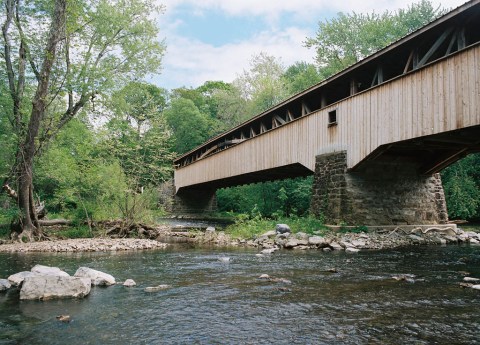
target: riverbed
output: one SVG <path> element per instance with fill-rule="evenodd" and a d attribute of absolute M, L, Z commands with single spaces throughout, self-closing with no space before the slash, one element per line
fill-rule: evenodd
<path fill-rule="evenodd" d="M 131 278 L 137 282 L 137 287 L 129 288 L 118 285 L 105 288 L 94 287 L 85 300 L 19 301 L 16 289 L 0 294 L 0 344 L 296 344 L 478 344 L 480 340 L 480 291 L 458 286 L 467 272 L 480 279 L 480 246 L 423 246 L 381 251 L 362 251 L 358 253 L 283 250 L 266 257 L 257 257 L 254 249 L 191 248 L 176 245 L 167 249 L 129 252 L 63 253 L 0 253 L 0 278 L 30 268 L 36 264 L 58 266 L 72 275 L 79 266 L 86 266 L 112 274 L 119 281 Z M 170 289 L 149 293 L 144 291 L 146 286 L 171 285 Z M 410 281 L 392 279 L 404 273 L 416 276 Z M 72 322 L 64 323 L 56 320 L 56 315 L 70 315 Z M 271 279 L 260 279 L 261 274 L 268 274 Z"/>

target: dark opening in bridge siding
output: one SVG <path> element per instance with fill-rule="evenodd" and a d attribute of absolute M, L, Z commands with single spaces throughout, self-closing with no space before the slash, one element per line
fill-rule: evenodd
<path fill-rule="evenodd" d="M 328 127 L 335 126 L 337 125 L 337 114 L 336 109 L 333 110 L 328 112 Z"/>

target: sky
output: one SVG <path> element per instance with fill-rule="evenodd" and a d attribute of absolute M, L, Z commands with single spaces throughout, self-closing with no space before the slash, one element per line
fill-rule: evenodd
<path fill-rule="evenodd" d="M 181 87 L 198 87 L 207 81 L 220 80 L 229 83 L 245 70 L 249 70 L 249 64 L 253 56 L 263 52 L 276 57 L 287 67 L 298 61 L 314 62 L 314 50 L 303 47 L 303 43 L 307 37 L 314 37 L 319 22 L 335 17 L 338 12 L 350 13 L 354 11 L 360 13 L 382 12 L 386 10 L 393 11 L 399 8 L 406 8 L 414 1 L 408 0 L 233 0 L 155 0 L 165 6 L 165 11 L 157 19 L 160 30 L 160 39 L 164 39 L 167 47 L 163 61 L 163 68 L 161 74 L 152 77 L 150 81 L 158 86 L 170 89 Z M 447 8 L 456 8 L 466 0 L 431 0 L 435 5 Z"/>

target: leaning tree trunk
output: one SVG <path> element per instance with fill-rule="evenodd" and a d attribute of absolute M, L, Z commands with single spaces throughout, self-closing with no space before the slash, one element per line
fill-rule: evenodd
<path fill-rule="evenodd" d="M 36 141 L 42 121 L 45 115 L 49 85 L 50 76 L 55 60 L 58 44 L 64 37 L 66 6 L 66 0 L 55 0 L 55 10 L 52 19 L 48 41 L 44 53 L 44 57 L 42 67 L 38 77 L 38 82 L 37 89 L 32 104 L 33 106 L 24 143 L 20 149 L 21 157 L 17 168 L 18 186 L 18 201 L 19 207 L 22 213 L 21 226 L 22 231 L 19 236 L 20 241 L 24 238 L 31 240 L 35 237 L 41 237 L 42 233 L 38 221 L 33 198 L 33 164 L 36 148 Z"/>

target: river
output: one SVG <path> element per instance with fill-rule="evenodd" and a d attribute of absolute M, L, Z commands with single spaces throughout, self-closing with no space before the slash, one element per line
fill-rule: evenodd
<path fill-rule="evenodd" d="M 255 256 L 256 251 L 241 249 L 188 248 L 174 245 L 167 250 L 113 253 L 51 254 L 0 254 L 0 277 L 5 278 L 10 274 L 29 269 L 36 264 L 57 266 L 72 274 L 80 266 L 87 266 L 112 274 L 120 281 L 131 278 L 137 282 L 137 287 L 129 288 L 118 285 L 105 288 L 95 287 L 87 298 L 79 300 L 31 301 L 18 301 L 18 292 L 12 289 L 0 295 L 0 344 L 273 344 L 480 344 L 480 291 L 462 288 L 457 284 L 463 280 L 463 271 L 480 278 L 480 246 L 433 246 L 384 251 L 363 251 L 359 253 L 304 251 L 281 251 L 264 258 Z M 170 283 L 172 289 L 151 293 L 145 292 L 144 287 Z M 415 274 L 414 282 L 396 281 L 391 276 L 400 274 Z M 258 279 L 262 274 L 290 280 L 292 284 Z M 58 322 L 54 316 L 67 313 L 73 320 L 69 323 Z M 219 260 L 229 256 L 229 263 Z M 338 273 L 328 272 L 334 267 Z"/>

